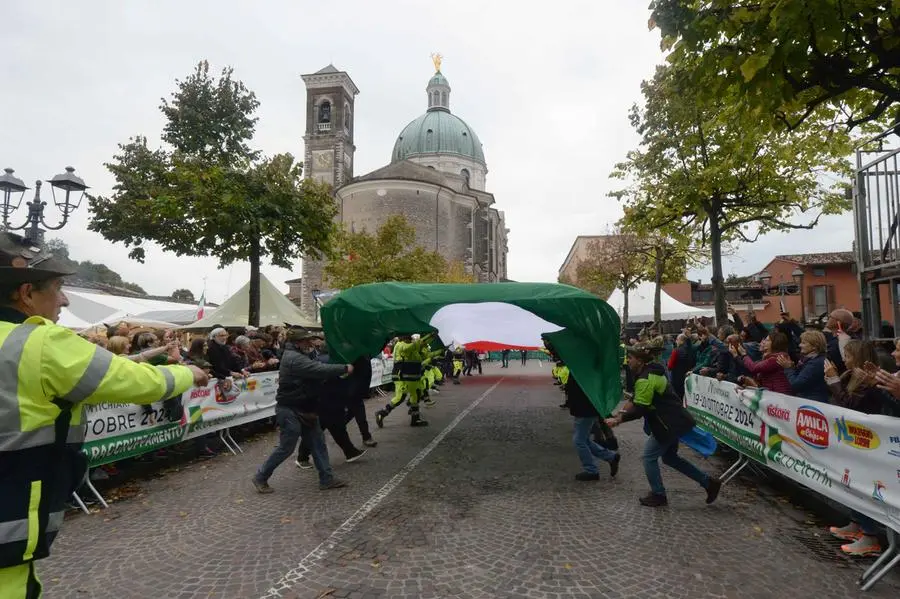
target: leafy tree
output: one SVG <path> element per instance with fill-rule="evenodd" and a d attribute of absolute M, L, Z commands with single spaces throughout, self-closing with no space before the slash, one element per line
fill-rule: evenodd
<path fill-rule="evenodd" d="M 776 115 L 793 129 L 827 105 L 838 109 L 850 128 L 887 117 L 895 124 L 900 116 L 900 79 L 897 75 L 900 38 L 900 3 L 889 0 L 655 0 L 650 5 L 652 12 L 650 23 L 662 31 L 664 48 L 672 49 L 669 60 L 676 65 L 689 63 L 693 69 L 694 85 L 707 90 L 714 96 L 724 96 L 728 87 L 738 86 L 743 100 L 752 106 Z"/>
<path fill-rule="evenodd" d="M 750 278 L 745 276 L 739 276 L 735 273 L 730 273 L 725 281 L 726 285 L 746 285 L 750 283 Z"/>
<path fill-rule="evenodd" d="M 366 283 L 392 281 L 405 282 L 436 282 L 473 283 L 474 279 L 459 262 L 448 263 L 440 254 L 415 245 L 415 229 L 403 215 L 395 215 L 388 218 L 376 233 L 343 231 L 337 236 L 334 255 L 325 266 L 325 277 L 334 288 L 345 289 Z"/>
<path fill-rule="evenodd" d="M 662 286 L 666 283 L 683 281 L 686 276 L 689 263 L 694 266 L 702 261 L 689 239 L 684 236 L 671 238 L 658 234 L 650 234 L 644 237 L 646 242 L 644 251 L 649 259 L 652 278 L 654 282 L 654 322 L 658 323 L 662 322 L 661 300 Z"/>
<path fill-rule="evenodd" d="M 675 66 L 659 67 L 653 80 L 642 84 L 645 106 L 632 109 L 631 122 L 642 136 L 640 148 L 629 153 L 623 163 L 617 165 L 612 176 L 629 182 L 626 188 L 611 194 L 624 202 L 624 225 L 669 236 L 685 235 L 701 246 L 709 246 L 717 320 L 723 322 L 727 316 L 722 265 L 723 243 L 754 240 L 768 231 L 813 228 L 822 214 L 836 214 L 850 208 L 839 183 L 824 183 L 822 176 L 836 178 L 849 175 L 846 157 L 851 152 L 851 141 L 844 132 L 825 128 L 821 119 L 812 119 L 794 132 L 773 129 L 772 124 L 744 110 L 736 100 L 737 89 L 709 104 Z M 803 224 L 792 221 L 798 213 L 817 212 L 813 221 Z"/>
<path fill-rule="evenodd" d="M 605 299 L 616 289 L 621 289 L 624 295 L 622 321 L 623 327 L 628 322 L 629 306 L 628 292 L 648 278 L 652 262 L 644 239 L 638 236 L 617 228 L 608 235 L 593 241 L 588 246 L 585 258 L 576 265 L 576 285 Z"/>
<path fill-rule="evenodd" d="M 124 281 L 120 275 L 103 264 L 94 263 L 89 261 L 79 262 L 71 258 L 68 246 L 65 242 L 59 239 L 51 239 L 46 242 L 46 248 L 52 253 L 55 258 L 74 271 L 77 278 L 88 283 L 95 283 L 128 290 L 146 296 L 145 290 L 140 285 Z"/>
<path fill-rule="evenodd" d="M 476 279 L 474 275 L 466 270 L 464 263 L 460 261 L 451 261 L 448 266 L 446 273 L 440 282 L 449 283 L 477 283 Z"/>
<path fill-rule="evenodd" d="M 159 106 L 167 120 L 162 133 L 163 147 L 151 150 L 146 137 L 138 136 L 119 146 L 119 152 L 107 166 L 116 180 L 113 197 L 90 197 L 90 207 L 93 217 L 89 228 L 113 242 L 122 242 L 131 249 L 129 256 L 143 263 L 146 243 L 152 242 L 178 255 L 217 257 L 221 268 L 245 259 L 251 266 L 248 322 L 255 325 L 259 323 L 260 267 L 263 257 L 286 269 L 302 256 L 329 252 L 336 208 L 327 186 L 302 177 L 302 167 L 289 153 L 266 157 L 250 147 L 256 123 L 255 111 L 259 104 L 253 92 L 232 78 L 232 68 L 223 69 L 219 78 L 209 75 L 209 65 L 203 60 L 186 80 L 176 82 L 176 91 Z"/>
<path fill-rule="evenodd" d="M 195 297 L 193 293 L 188 289 L 177 289 L 172 293 L 171 298 L 175 300 L 189 302 L 196 302 Z"/>

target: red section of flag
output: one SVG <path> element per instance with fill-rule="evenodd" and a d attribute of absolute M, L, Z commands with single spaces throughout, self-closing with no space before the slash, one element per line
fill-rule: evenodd
<path fill-rule="evenodd" d="M 483 352 L 492 351 L 500 351 L 505 349 L 518 350 L 527 350 L 536 351 L 544 348 L 540 346 L 523 346 L 506 344 L 492 341 L 475 341 L 464 344 L 466 349 Z"/>

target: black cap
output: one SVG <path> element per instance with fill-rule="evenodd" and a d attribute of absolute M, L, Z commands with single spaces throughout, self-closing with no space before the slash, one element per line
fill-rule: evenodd
<path fill-rule="evenodd" d="M 52 257 L 51 253 L 45 249 L 21 236 L 3 231 L 0 235 L 0 277 L 14 283 L 30 283 L 75 274 L 75 271 L 60 261 Z"/>

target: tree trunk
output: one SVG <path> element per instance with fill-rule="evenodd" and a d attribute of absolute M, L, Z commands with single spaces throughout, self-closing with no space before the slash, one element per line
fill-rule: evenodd
<path fill-rule="evenodd" d="M 626 282 L 623 286 L 623 298 L 622 319 L 621 326 L 623 333 L 627 326 L 628 321 L 629 309 L 629 286 Z"/>
<path fill-rule="evenodd" d="M 722 263 L 722 232 L 719 226 L 718 216 L 714 214 L 710 214 L 709 222 L 710 228 L 710 242 L 712 273 L 712 284 L 714 299 L 716 326 L 722 326 L 728 322 L 727 309 Z"/>
<path fill-rule="evenodd" d="M 655 324 L 660 325 L 662 320 L 661 315 L 661 288 L 666 259 L 665 253 L 665 249 L 661 244 L 656 247 L 654 252 L 655 266 L 655 271 L 654 310 L 654 318 Z"/>
<path fill-rule="evenodd" d="M 249 294 L 248 325 L 258 327 L 260 320 L 260 247 L 258 239 L 255 239 L 251 245 L 249 261 L 251 269 L 250 273 Z"/>

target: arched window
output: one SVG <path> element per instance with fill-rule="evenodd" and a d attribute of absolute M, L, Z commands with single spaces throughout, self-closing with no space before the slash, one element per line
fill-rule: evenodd
<path fill-rule="evenodd" d="M 447 106 L 447 94 L 444 90 L 444 92 L 441 92 L 441 105 L 445 107 Z"/>
<path fill-rule="evenodd" d="M 434 150 L 433 143 L 434 134 L 432 129 L 428 129 L 426 132 L 425 149 L 426 151 L 430 151 Z"/>
<path fill-rule="evenodd" d="M 348 103 L 344 103 L 344 112 L 343 116 L 344 124 L 344 129 L 348 132 L 350 131 L 351 115 L 351 111 Z"/>
<path fill-rule="evenodd" d="M 331 103 L 326 100 L 319 103 L 318 116 L 318 123 L 331 123 Z"/>

